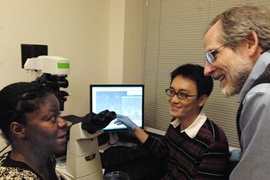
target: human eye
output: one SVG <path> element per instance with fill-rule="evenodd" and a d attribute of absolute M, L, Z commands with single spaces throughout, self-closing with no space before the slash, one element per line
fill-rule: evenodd
<path fill-rule="evenodd" d="M 57 117 L 61 116 L 60 115 L 60 114 L 58 111 L 57 113 L 53 113 L 53 114 L 49 116 L 48 120 L 54 123 L 55 122 L 56 122 Z"/>
<path fill-rule="evenodd" d="M 212 50 L 210 53 L 213 59 L 214 58 L 215 59 L 218 52 L 216 51 L 218 50 Z"/>
<path fill-rule="evenodd" d="M 56 121 L 56 115 L 51 115 L 48 119 L 49 121 L 54 122 Z"/>
<path fill-rule="evenodd" d="M 169 96 L 174 96 L 175 95 L 175 91 L 172 89 L 168 89 L 167 93 L 168 93 Z"/>
<path fill-rule="evenodd" d="M 184 92 L 178 92 L 178 97 L 181 99 L 186 99 L 188 96 L 188 94 Z"/>

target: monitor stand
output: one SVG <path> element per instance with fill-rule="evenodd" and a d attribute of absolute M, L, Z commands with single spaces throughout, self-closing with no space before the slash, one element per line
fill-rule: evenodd
<path fill-rule="evenodd" d="M 121 142 L 119 139 L 118 132 L 109 132 L 109 139 L 108 143 L 107 143 L 103 145 L 99 146 L 99 151 L 102 152 L 103 152 L 111 147 L 123 146 L 128 147 L 136 146 L 136 144 L 132 143 L 125 142 Z"/>

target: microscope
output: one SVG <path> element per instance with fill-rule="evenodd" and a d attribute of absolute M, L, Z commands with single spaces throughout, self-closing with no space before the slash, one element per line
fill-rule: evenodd
<path fill-rule="evenodd" d="M 61 177 L 66 180 L 87 180 L 91 179 L 96 180 L 103 180 L 103 174 L 99 151 L 98 141 L 97 136 L 103 133 L 102 129 L 108 125 L 112 120 L 116 118 L 116 113 L 106 110 L 96 114 L 91 112 L 84 117 L 81 118 L 80 122 L 73 125 L 71 125 L 69 132 L 69 138 L 67 146 L 67 151 L 65 159 L 65 164 L 61 166 L 57 165 L 56 170 Z M 45 52 L 43 50 L 47 51 L 47 47 L 43 45 L 22 45 L 22 65 L 25 70 L 39 72 L 43 73 L 40 77 L 36 78 L 35 83 L 39 83 L 51 87 L 51 88 L 58 99 L 60 104 L 60 111 L 64 111 L 64 102 L 68 99 L 66 98 L 69 94 L 65 91 L 59 89 L 68 87 L 67 73 L 69 75 L 69 60 L 65 58 L 56 56 L 47 56 Z M 34 52 L 36 49 L 38 53 Z M 40 51 L 43 51 L 41 54 Z"/>
<path fill-rule="evenodd" d="M 61 174 L 66 177 L 66 180 L 70 179 L 75 180 L 102 180 L 103 178 L 102 166 L 101 163 L 99 149 L 97 136 L 103 133 L 102 129 L 108 125 L 112 120 L 116 118 L 116 113 L 112 111 L 105 110 L 97 114 L 91 112 L 83 117 L 81 122 L 72 126 L 70 130 L 70 138 L 68 142 L 66 160 L 66 171 L 70 174 Z"/>
<path fill-rule="evenodd" d="M 65 91 L 60 90 L 60 88 L 67 88 L 69 84 L 68 83 L 67 76 L 70 72 L 70 64 L 68 59 L 62 57 L 54 56 L 48 56 L 48 45 L 32 44 L 21 44 L 21 67 L 27 71 L 27 72 L 32 71 L 38 73 L 44 73 L 40 77 L 36 78 L 34 82 L 51 87 L 53 89 L 54 93 L 58 99 L 60 104 L 60 111 L 64 111 L 64 102 L 68 99 L 66 98 L 69 94 Z"/>

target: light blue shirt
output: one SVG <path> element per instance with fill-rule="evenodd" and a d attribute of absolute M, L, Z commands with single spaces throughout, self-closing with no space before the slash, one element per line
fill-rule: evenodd
<path fill-rule="evenodd" d="M 239 95 L 239 102 L 243 101 L 243 108 L 241 114 L 240 122 L 241 136 L 241 143 L 243 150 L 243 155 L 240 161 L 231 174 L 230 177 L 231 180 L 269 180 L 270 160 L 270 84 L 266 83 L 260 84 L 254 87 L 249 91 L 248 91 L 251 86 L 261 73 L 263 73 L 266 67 L 270 62 L 270 53 L 265 51 L 257 61 L 252 70 Z"/>

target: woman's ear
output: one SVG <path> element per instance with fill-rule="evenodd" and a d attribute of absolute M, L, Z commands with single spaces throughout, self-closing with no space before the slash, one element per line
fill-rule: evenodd
<path fill-rule="evenodd" d="M 203 95 L 199 98 L 199 106 L 203 106 L 207 100 L 208 98 L 209 97 L 205 94 Z"/>
<path fill-rule="evenodd" d="M 12 135 L 22 139 L 25 138 L 25 126 L 17 122 L 12 122 L 10 126 L 11 133 Z"/>

